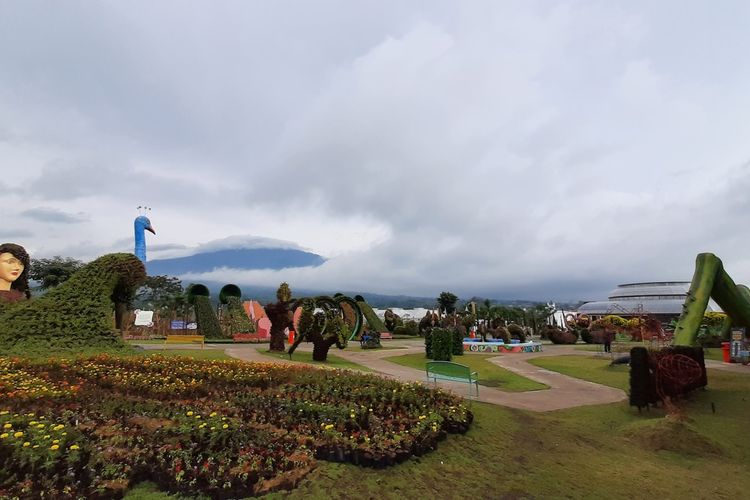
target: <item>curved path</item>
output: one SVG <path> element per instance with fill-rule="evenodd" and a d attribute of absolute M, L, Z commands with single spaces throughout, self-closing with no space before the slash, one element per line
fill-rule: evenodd
<path fill-rule="evenodd" d="M 626 400 L 626 394 L 622 390 L 574 378 L 534 366 L 525 361 L 533 357 L 572 354 L 592 355 L 590 352 L 577 351 L 563 347 L 550 349 L 548 352 L 499 355 L 488 360 L 523 376 L 548 385 L 550 389 L 524 392 L 506 392 L 490 387 L 480 387 L 478 401 L 532 411 L 549 411 L 587 405 L 605 404 Z M 422 352 L 424 348 L 420 343 L 416 344 L 412 341 L 400 342 L 394 341 L 393 345 L 404 346 L 398 349 L 386 349 L 374 351 L 352 351 L 342 350 L 330 351 L 337 356 L 367 367 L 381 375 L 407 382 L 418 382 L 427 383 L 424 371 L 402 366 L 388 361 L 384 358 L 401 355 Z M 227 356 L 249 361 L 292 363 L 300 362 L 278 360 L 261 354 L 258 349 L 267 349 L 266 344 L 234 346 L 226 349 Z M 438 386 L 465 397 L 468 393 L 468 384 L 443 381 L 438 381 Z M 312 346 L 303 344 L 298 349 L 310 350 Z"/>

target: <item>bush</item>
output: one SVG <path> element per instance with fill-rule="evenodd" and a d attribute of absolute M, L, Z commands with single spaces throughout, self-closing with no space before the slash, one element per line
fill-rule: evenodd
<path fill-rule="evenodd" d="M 521 343 L 526 342 L 526 334 L 522 327 L 516 324 L 510 324 L 507 328 L 509 334 L 511 338 L 515 338 L 520 340 Z"/>
<path fill-rule="evenodd" d="M 400 335 L 419 336 L 419 325 L 416 321 L 412 320 L 408 320 L 402 325 L 395 328 L 393 333 L 396 335 Z"/>
<path fill-rule="evenodd" d="M 543 335 L 547 337 L 551 341 L 555 344 L 575 344 L 579 338 L 575 332 L 564 331 L 556 326 L 552 326 L 548 325 L 543 331 Z"/>
<path fill-rule="evenodd" d="M 431 333 L 432 337 L 432 359 L 438 361 L 451 361 L 452 356 L 453 332 L 451 329 L 439 328 L 434 328 Z"/>
<path fill-rule="evenodd" d="M 424 334 L 425 354 L 427 359 L 433 359 L 433 337 L 432 333 L 433 329 L 432 327 L 423 330 Z"/>
<path fill-rule="evenodd" d="M 460 356 L 464 354 L 463 347 L 463 341 L 465 334 L 465 330 L 462 328 L 457 328 L 453 330 L 452 335 L 453 342 L 452 345 L 452 354 L 455 356 Z"/>
<path fill-rule="evenodd" d="M 577 332 L 582 340 L 586 343 L 589 344 L 593 343 L 593 338 L 591 333 L 588 328 L 582 328 L 578 330 L 577 331 Z"/>
<path fill-rule="evenodd" d="M 489 334 L 490 333 L 494 339 L 502 339 L 506 344 L 510 343 L 510 335 L 508 331 L 505 327 L 501 326 L 495 329 L 490 330 Z"/>

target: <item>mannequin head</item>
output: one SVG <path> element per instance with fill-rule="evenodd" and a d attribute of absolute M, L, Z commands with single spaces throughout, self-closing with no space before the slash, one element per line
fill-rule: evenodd
<path fill-rule="evenodd" d="M 23 247 L 19 245 L 10 243 L 5 243 L 0 245 L 0 290 L 8 290 L 13 289 L 24 293 L 28 299 L 30 295 L 28 280 L 30 261 L 29 255 Z"/>

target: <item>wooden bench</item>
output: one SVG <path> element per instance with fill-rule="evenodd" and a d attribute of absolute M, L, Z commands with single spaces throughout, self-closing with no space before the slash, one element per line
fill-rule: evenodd
<path fill-rule="evenodd" d="M 201 348 L 204 348 L 204 335 L 167 335 L 165 339 L 164 345 L 169 344 L 199 343 L 201 344 Z"/>
<path fill-rule="evenodd" d="M 426 365 L 426 372 L 428 380 L 432 378 L 436 385 L 438 379 L 452 381 L 465 382 L 469 384 L 469 396 L 472 397 L 472 386 L 476 386 L 476 396 L 478 397 L 479 393 L 478 382 L 478 376 L 477 372 L 472 372 L 468 366 L 463 365 L 447 361 L 429 361 Z"/>

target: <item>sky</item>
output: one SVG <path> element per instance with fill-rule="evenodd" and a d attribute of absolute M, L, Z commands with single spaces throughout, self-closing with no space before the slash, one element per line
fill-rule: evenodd
<path fill-rule="evenodd" d="M 715 252 L 737 283 L 750 283 L 750 239 L 745 218 L 750 211 L 750 67 L 748 63 L 750 3 L 683 1 L 327 1 L 0 1 L 0 202 L 4 207 L 0 240 L 23 244 L 33 257 L 67 256 L 87 260 L 112 251 L 133 251 L 132 221 L 144 205 L 158 235 L 147 235 L 149 259 L 246 242 L 272 241 L 317 253 L 329 259 L 321 267 L 275 271 L 218 270 L 191 278 L 274 286 L 284 279 L 292 286 L 431 296 L 448 289 L 461 297 L 573 301 L 603 299 L 618 283 L 691 279 L 697 252 Z"/>

